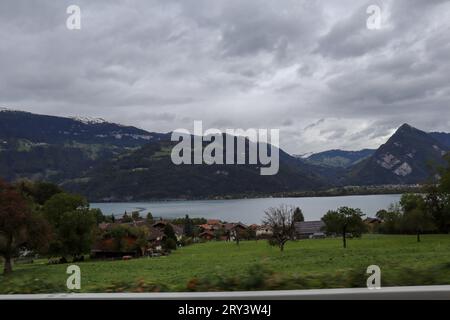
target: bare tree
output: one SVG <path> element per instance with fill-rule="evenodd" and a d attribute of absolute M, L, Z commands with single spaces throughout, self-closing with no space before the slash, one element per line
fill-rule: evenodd
<path fill-rule="evenodd" d="M 272 245 L 273 244 L 277 245 L 283 252 L 285 244 L 289 240 L 291 240 L 294 234 L 294 219 L 293 215 L 295 208 L 285 205 L 281 205 L 276 208 L 270 208 L 265 211 L 265 218 L 262 223 L 271 227 L 273 233 L 269 241 Z"/>

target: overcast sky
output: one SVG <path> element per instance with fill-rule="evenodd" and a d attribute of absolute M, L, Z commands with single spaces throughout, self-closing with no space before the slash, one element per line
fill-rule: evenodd
<path fill-rule="evenodd" d="M 35 1 L 5 0 L 0 2 L 0 106 L 53 115 L 101 117 L 108 121 L 137 126 L 150 131 L 167 132 L 179 128 L 192 129 L 194 120 L 203 120 L 205 128 L 280 128 L 281 147 L 288 152 L 297 154 L 334 148 L 353 150 L 379 147 L 404 121 L 426 131 L 450 131 L 450 1 L 426 0 L 365 1 L 239 0 L 83 1 Z M 71 3 L 81 7 L 81 30 L 67 30 L 66 25 L 66 9 Z M 372 4 L 380 5 L 382 21 L 380 30 L 368 30 L 366 8 Z"/>

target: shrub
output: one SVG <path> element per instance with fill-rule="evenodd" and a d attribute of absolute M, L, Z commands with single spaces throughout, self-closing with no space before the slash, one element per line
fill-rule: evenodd
<path fill-rule="evenodd" d="M 162 245 L 165 250 L 176 250 L 177 244 L 175 240 L 171 238 L 167 238 L 163 241 Z"/>

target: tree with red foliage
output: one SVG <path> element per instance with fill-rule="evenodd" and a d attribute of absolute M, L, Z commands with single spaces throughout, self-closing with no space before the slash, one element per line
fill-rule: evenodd
<path fill-rule="evenodd" d="M 28 249 L 42 249 L 48 241 L 49 229 L 47 222 L 41 217 L 31 211 L 27 202 L 23 197 L 12 185 L 0 180 L 0 254 L 4 259 L 4 274 L 8 274 L 12 272 L 12 260 L 22 246 Z"/>

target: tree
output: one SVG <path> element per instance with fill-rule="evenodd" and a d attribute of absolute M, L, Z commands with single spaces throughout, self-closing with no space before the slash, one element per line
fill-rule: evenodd
<path fill-rule="evenodd" d="M 135 211 L 131 213 L 131 217 L 133 221 L 137 221 L 141 219 L 140 215 L 138 211 Z"/>
<path fill-rule="evenodd" d="M 241 245 L 240 244 L 241 236 L 241 234 L 238 228 L 237 229 L 237 225 L 235 225 L 231 230 L 231 235 L 233 236 L 237 246 Z"/>
<path fill-rule="evenodd" d="M 92 212 L 95 217 L 96 221 L 97 226 L 98 225 L 103 222 L 105 222 L 107 221 L 107 217 L 103 215 L 102 211 L 99 209 L 91 209 Z"/>
<path fill-rule="evenodd" d="M 448 154 L 444 157 L 447 162 L 447 165 L 439 168 L 439 173 L 440 179 L 438 184 L 430 183 L 426 188 L 426 192 L 425 201 L 426 209 L 432 216 L 434 220 L 436 226 L 439 232 L 446 233 L 450 233 L 450 154 Z"/>
<path fill-rule="evenodd" d="M 141 256 L 144 256 L 147 248 L 148 246 L 149 230 L 147 227 L 141 226 L 143 227 L 136 227 L 134 232 L 136 237 L 136 241 L 135 243 L 136 247 L 139 251 Z"/>
<path fill-rule="evenodd" d="M 163 247 L 167 248 L 165 249 L 175 250 L 176 248 L 177 239 L 173 228 L 171 224 L 167 223 L 166 224 L 164 228 L 164 232 L 165 238 L 163 242 Z"/>
<path fill-rule="evenodd" d="M 269 238 L 269 243 L 277 245 L 280 249 L 280 251 L 284 251 L 284 246 L 288 240 L 292 239 L 294 232 L 294 224 L 293 215 L 294 209 L 285 205 L 282 205 L 276 208 L 270 208 L 265 211 L 265 218 L 262 223 L 272 228 L 273 233 L 270 239 Z"/>
<path fill-rule="evenodd" d="M 168 238 L 172 239 L 176 241 L 177 240 L 174 229 L 170 223 L 166 223 L 164 227 L 164 235 Z"/>
<path fill-rule="evenodd" d="M 48 200 L 44 205 L 42 209 L 44 214 L 51 226 L 53 238 L 50 244 L 50 253 L 63 256 L 70 255 L 76 257 L 89 251 L 93 241 L 94 231 L 96 224 L 98 211 L 94 210 L 90 210 L 87 201 L 83 197 L 76 195 L 64 193 L 58 193 Z"/>
<path fill-rule="evenodd" d="M 417 242 L 420 242 L 420 235 L 424 232 L 428 231 L 432 231 L 435 229 L 435 225 L 433 221 L 433 217 L 430 212 L 426 208 L 426 204 L 425 200 L 422 195 L 414 194 L 403 194 L 401 198 L 400 203 L 404 216 L 404 226 L 407 231 L 416 233 L 417 237 Z"/>
<path fill-rule="evenodd" d="M 63 192 L 60 187 L 52 183 L 39 181 L 40 182 L 35 182 L 24 180 L 17 183 L 17 188 L 19 192 L 23 195 L 32 199 L 37 205 L 42 205 L 54 195 Z"/>
<path fill-rule="evenodd" d="M 246 236 L 247 240 L 257 240 L 256 234 L 256 230 L 251 228 L 248 228 L 246 231 Z"/>
<path fill-rule="evenodd" d="M 325 224 L 325 229 L 327 233 L 334 233 L 342 235 L 343 243 L 343 247 L 346 248 L 347 247 L 346 238 L 348 233 L 352 233 L 357 235 L 361 235 L 365 231 L 366 227 L 362 219 L 363 214 L 360 209 L 356 209 L 347 207 L 341 207 L 334 211 L 330 211 L 321 219 Z"/>
<path fill-rule="evenodd" d="M 127 243 L 125 239 L 130 233 L 130 227 L 127 225 L 123 225 L 119 224 L 112 227 L 104 236 L 108 236 L 112 238 L 113 242 L 114 250 L 121 252 L 126 251 L 129 249 Z"/>
<path fill-rule="evenodd" d="M 166 240 L 165 238 L 162 244 L 163 246 L 166 250 L 176 250 L 176 241 L 174 239 L 170 238 L 166 238 Z"/>
<path fill-rule="evenodd" d="M 194 226 L 197 225 L 207 224 L 207 219 L 203 218 L 190 218 L 191 221 Z M 186 220 L 185 221 L 185 217 L 179 217 L 181 218 L 176 218 L 171 220 L 171 224 L 176 225 L 184 225 Z"/>
<path fill-rule="evenodd" d="M 379 210 L 375 216 L 382 221 L 382 222 L 378 229 L 380 233 L 390 234 L 401 233 L 402 231 L 402 214 L 401 209 L 398 204 L 391 204 L 388 210 Z"/>
<path fill-rule="evenodd" d="M 404 213 L 408 212 L 418 208 L 424 208 L 425 206 L 424 198 L 421 195 L 417 194 L 406 193 L 402 195 L 402 196 L 399 203 Z"/>
<path fill-rule="evenodd" d="M 121 223 L 128 223 L 133 222 L 132 216 L 131 218 L 125 210 L 125 212 L 122 217 L 121 221 L 123 222 Z"/>
<path fill-rule="evenodd" d="M 184 235 L 188 237 L 192 237 L 193 235 L 193 223 L 191 219 L 190 220 L 189 215 L 187 215 L 185 216 L 184 225 Z"/>
<path fill-rule="evenodd" d="M 44 219 L 39 215 L 31 211 L 26 201 L 20 193 L 10 185 L 0 180 L 0 254 L 4 259 L 4 274 L 8 274 L 12 272 L 12 258 L 18 252 L 19 248 L 24 246 L 30 249 L 44 249 L 48 241 L 48 225 Z"/>
<path fill-rule="evenodd" d="M 450 194 L 450 153 L 446 153 L 448 154 L 444 156 L 445 161 L 446 159 L 447 164 L 439 169 L 440 176 L 441 178 L 439 182 L 439 186 L 438 187 L 440 192 L 441 192 L 448 195 Z"/>
<path fill-rule="evenodd" d="M 34 191 L 33 196 L 35 200 L 38 204 L 42 205 L 53 196 L 53 195 L 58 194 L 63 192 L 61 188 L 54 184 L 46 182 L 37 182 L 34 186 Z"/>
<path fill-rule="evenodd" d="M 55 230 L 57 229 L 61 223 L 64 217 L 61 213 L 73 211 L 79 209 L 83 210 L 88 208 L 88 204 L 86 200 L 81 196 L 72 194 L 62 193 L 58 193 L 45 202 L 42 210 L 46 218 Z"/>
<path fill-rule="evenodd" d="M 298 207 L 294 210 L 293 217 L 294 222 L 304 222 L 304 216 L 301 209 Z"/>
<path fill-rule="evenodd" d="M 152 213 L 149 211 L 146 216 L 146 219 L 149 224 L 153 224 L 154 223 L 154 219 Z"/>
<path fill-rule="evenodd" d="M 225 235 L 224 229 L 220 228 L 217 229 L 213 231 L 215 240 L 217 240 L 217 241 L 221 240 L 221 237 Z"/>
<path fill-rule="evenodd" d="M 70 255 L 75 258 L 81 256 L 81 255 L 90 251 L 94 235 L 93 231 L 96 224 L 96 217 L 94 213 L 88 210 L 82 210 L 79 209 L 62 213 L 62 221 L 59 227 L 56 231 L 57 241 L 56 252 L 63 256 Z"/>
<path fill-rule="evenodd" d="M 439 186 L 429 185 L 427 188 L 427 193 L 424 200 L 425 202 L 425 210 L 430 213 L 432 217 L 439 232 L 446 233 L 450 233 L 450 195 L 440 190 Z"/>
<path fill-rule="evenodd" d="M 376 216 L 379 220 L 384 221 L 388 216 L 388 211 L 384 209 L 380 209 L 382 210 L 377 211 Z"/>

